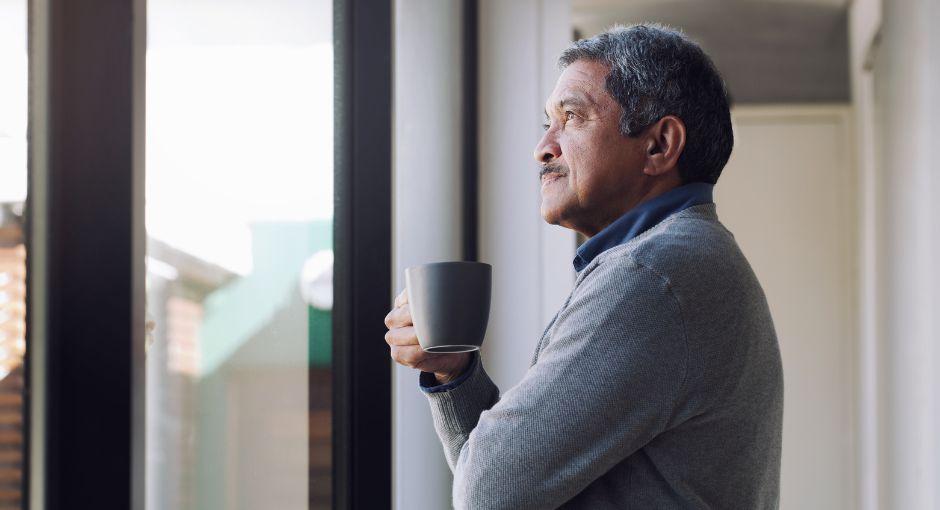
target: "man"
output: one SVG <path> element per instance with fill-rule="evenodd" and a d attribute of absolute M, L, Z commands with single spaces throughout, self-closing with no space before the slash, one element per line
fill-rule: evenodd
<path fill-rule="evenodd" d="M 727 92 L 713 64 L 697 45 L 672 29 L 647 24 L 615 29 L 572 45 L 559 59 L 563 72 L 546 105 L 546 130 L 534 153 L 541 166 L 541 212 L 545 221 L 576 230 L 588 237 L 573 262 L 578 275 L 570 296 L 544 332 L 523 381 L 501 395 L 484 370 L 479 354 L 424 354 L 414 334 L 406 294 L 400 294 L 386 320 L 391 355 L 398 363 L 421 370 L 419 381 L 430 402 L 435 426 L 454 476 L 453 503 L 459 509 L 774 508 L 778 505 L 783 386 L 778 344 L 763 291 L 730 232 L 719 222 L 711 192 L 733 148 Z"/>

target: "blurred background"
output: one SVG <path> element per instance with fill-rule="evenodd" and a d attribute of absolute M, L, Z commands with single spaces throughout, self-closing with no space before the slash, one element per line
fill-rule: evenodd
<path fill-rule="evenodd" d="M 554 60 L 572 40 L 595 35 L 614 24 L 654 21 L 682 29 L 712 56 L 732 95 L 736 148 L 715 190 L 719 217 L 732 230 L 765 289 L 777 328 L 786 373 L 781 509 L 940 509 L 940 268 L 940 144 L 940 34 L 940 4 L 934 0 L 395 0 L 390 7 L 391 53 L 391 186 L 379 191 L 390 197 L 391 260 L 381 260 L 391 277 L 392 297 L 404 287 L 404 268 L 429 261 L 477 258 L 494 266 L 493 305 L 482 359 L 503 392 L 523 378 L 540 334 L 570 291 L 575 275 L 571 262 L 579 240 L 572 232 L 543 224 L 538 212 L 538 178 L 531 152 L 541 133 L 542 107 L 559 73 Z M 337 508 L 334 419 L 334 337 L 335 119 L 349 111 L 336 93 L 334 18 L 343 0 L 149 0 L 146 4 L 144 210 L 146 360 L 142 390 L 145 477 L 140 505 L 148 509 Z M 28 430 L 27 274 L 30 183 L 38 160 L 27 134 L 39 111 L 29 98 L 44 76 L 30 69 L 30 18 L 46 4 L 37 0 L 0 0 L 0 508 L 27 508 L 30 451 L 42 449 Z M 415 370 L 390 366 L 391 430 L 372 430 L 391 450 L 389 506 L 408 510 L 449 508 L 451 480 Z M 372 283 L 361 282 L 343 291 L 369 293 Z M 387 355 L 387 346 L 376 336 L 374 349 Z"/>

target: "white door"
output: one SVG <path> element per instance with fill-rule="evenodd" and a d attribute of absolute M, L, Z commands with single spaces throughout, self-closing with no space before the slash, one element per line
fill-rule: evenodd
<path fill-rule="evenodd" d="M 852 164 L 848 106 L 737 107 L 734 112 L 735 140 L 734 152 L 717 185 L 715 195 L 719 217 L 734 234 L 765 290 L 776 326 L 783 359 L 785 388 L 781 505 L 782 509 L 855 509 L 856 405 L 855 379 L 856 337 L 854 304 L 856 259 L 855 233 L 857 226 L 855 173 Z"/>

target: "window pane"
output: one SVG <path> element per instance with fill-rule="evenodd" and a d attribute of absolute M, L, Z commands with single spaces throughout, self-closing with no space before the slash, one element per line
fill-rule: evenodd
<path fill-rule="evenodd" d="M 23 213 L 27 187 L 27 84 L 28 80 L 26 32 L 26 0 L 0 0 L 0 509 L 22 509 L 23 449 L 23 393 L 24 389 L 23 362 L 26 346 L 25 340 L 26 254 L 23 231 Z"/>
<path fill-rule="evenodd" d="M 148 349 L 147 360 L 147 509 L 274 509 L 329 508 L 331 484 L 331 371 L 333 118 L 331 0 L 148 1 L 146 188 Z"/>

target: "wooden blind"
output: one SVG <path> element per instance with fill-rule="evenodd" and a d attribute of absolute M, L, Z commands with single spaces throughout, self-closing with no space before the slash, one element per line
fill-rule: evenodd
<path fill-rule="evenodd" d="M 23 443 L 23 401 L 24 381 L 22 363 L 25 350 L 25 249 L 23 245 L 11 247 L 0 247 L 0 510 L 20 509 L 22 505 Z"/>

